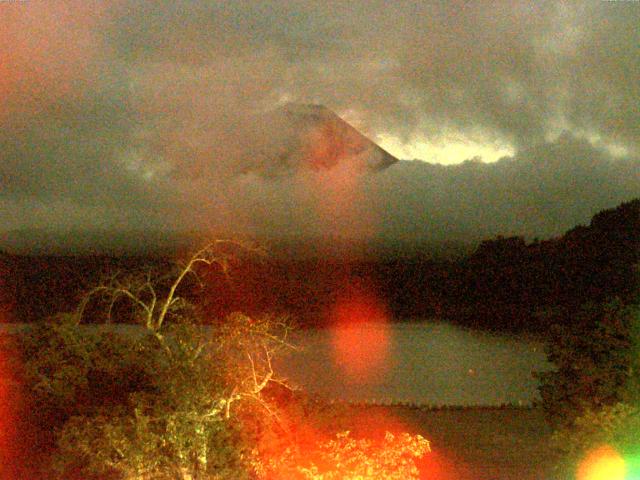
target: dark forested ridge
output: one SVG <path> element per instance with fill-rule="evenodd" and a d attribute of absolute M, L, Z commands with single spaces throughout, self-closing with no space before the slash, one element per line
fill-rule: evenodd
<path fill-rule="evenodd" d="M 616 297 L 626 301 L 637 295 L 638 281 L 637 265 L 640 260 L 640 199 L 595 214 L 588 226 L 577 226 L 558 239 L 526 243 L 522 237 L 498 238 L 483 242 L 473 254 L 462 261 L 447 288 L 443 299 L 446 303 L 446 315 L 463 323 L 470 323 L 485 327 L 495 326 L 520 330 L 539 330 L 546 328 L 546 322 L 558 320 L 546 317 L 545 313 L 556 311 L 562 318 L 562 312 L 571 312 L 578 306 L 589 302 L 600 303 Z"/>
<path fill-rule="evenodd" d="M 215 272 L 202 290 L 194 287 L 186 294 L 199 296 L 206 315 L 214 318 L 238 309 L 255 315 L 268 312 L 293 314 L 304 323 L 322 322 L 336 299 L 365 291 L 380 298 L 395 319 L 438 316 L 465 325 L 486 329 L 539 332 L 577 306 L 589 302 L 602 302 L 614 297 L 629 299 L 637 293 L 637 266 L 640 261 L 640 198 L 594 215 L 588 226 L 577 226 L 559 238 L 528 243 L 521 237 L 500 237 L 482 242 L 473 253 L 461 259 L 431 258 L 425 254 L 368 256 L 355 260 L 326 256 L 297 258 L 278 255 L 257 259 L 245 258 L 232 268 L 228 278 Z M 3 254 L 0 258 L 0 309 L 6 321 L 34 321 L 58 312 L 73 309 L 85 289 L 99 281 L 102 275 L 149 265 L 158 270 L 169 268 L 169 257 L 132 257 L 108 255 L 78 256 L 32 256 Z"/>

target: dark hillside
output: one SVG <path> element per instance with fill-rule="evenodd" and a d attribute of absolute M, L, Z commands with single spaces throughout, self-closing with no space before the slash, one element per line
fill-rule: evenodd
<path fill-rule="evenodd" d="M 533 331 L 546 329 L 543 318 L 538 314 L 544 311 L 562 309 L 569 311 L 587 302 L 599 303 L 617 297 L 627 302 L 637 295 L 638 283 L 637 267 L 640 262 L 640 198 L 595 215 L 588 226 L 577 226 L 558 239 L 527 244 L 522 237 L 501 237 L 483 242 L 474 253 L 460 263 L 460 270 L 452 276 L 442 300 L 446 305 L 446 316 L 461 323 L 473 324 L 485 328 L 512 329 Z"/>

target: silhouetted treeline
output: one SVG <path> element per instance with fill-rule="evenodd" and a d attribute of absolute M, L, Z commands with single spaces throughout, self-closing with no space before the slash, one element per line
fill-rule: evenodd
<path fill-rule="evenodd" d="M 594 216 L 589 226 L 577 226 L 558 239 L 528 243 L 521 237 L 499 238 L 483 242 L 474 253 L 462 261 L 451 275 L 443 297 L 445 316 L 461 323 L 484 327 L 514 330 L 543 331 L 551 322 L 562 321 L 568 322 L 578 306 L 587 303 L 600 303 L 616 297 L 629 302 L 638 292 L 638 264 L 640 260 L 640 200 L 633 200 L 614 209 L 602 211 Z"/>
<path fill-rule="evenodd" d="M 120 271 L 130 271 L 151 265 L 157 269 L 168 269 L 169 260 L 160 258 L 99 255 L 73 256 L 13 255 L 0 254 L 0 270 L 2 274 L 2 288 L 0 292 L 0 310 L 5 321 L 22 322 L 37 321 L 61 312 L 69 312 L 75 310 L 83 295 L 103 279 Z"/>
<path fill-rule="evenodd" d="M 305 323 L 327 322 L 328 313 L 337 300 L 356 292 L 366 291 L 388 306 L 393 319 L 437 316 L 461 324 L 485 329 L 536 332 L 544 332 L 551 322 L 571 321 L 571 313 L 578 306 L 588 302 L 600 303 L 614 297 L 629 301 L 637 292 L 638 282 L 636 266 L 640 263 L 640 199 L 597 213 L 588 226 L 578 226 L 556 239 L 528 243 L 521 237 L 500 237 L 482 242 L 472 254 L 460 260 L 435 260 L 416 255 L 408 257 L 391 256 L 351 261 L 347 258 L 321 257 L 310 259 L 272 257 L 244 258 L 225 276 L 211 271 L 203 287 L 193 282 L 185 293 L 199 304 L 205 317 L 218 318 L 237 309 L 250 314 L 271 313 L 289 313 Z M 74 310 L 83 292 L 106 275 L 146 266 L 161 272 L 170 267 L 171 259 L 166 257 L 66 256 L 21 256 L 1 255 L 0 260 L 0 311 L 9 321 L 35 321 L 61 311 Z"/>

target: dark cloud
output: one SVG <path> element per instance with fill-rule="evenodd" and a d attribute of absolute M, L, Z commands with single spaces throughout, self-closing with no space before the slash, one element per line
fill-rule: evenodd
<path fill-rule="evenodd" d="M 197 2 L 122 3 L 111 20 L 110 38 L 120 56 L 140 71 L 141 83 L 170 82 L 173 87 L 162 99 L 169 103 L 195 97 L 216 109 L 193 111 L 221 126 L 238 112 L 261 110 L 282 98 L 324 104 L 339 112 L 357 111 L 366 134 L 391 133 L 407 139 L 415 137 L 435 138 L 447 132 L 507 141 L 518 147 L 538 143 L 559 129 L 582 129 L 588 134 L 619 133 L 623 142 L 637 148 L 636 114 L 637 82 L 632 81 L 640 72 L 637 51 L 639 9 L 628 2 L 593 2 L 589 4 L 512 2 L 508 3 L 480 2 L 469 3 L 387 2 Z"/>
<path fill-rule="evenodd" d="M 615 160 L 605 150 L 595 148 L 586 141 L 566 134 L 551 143 L 541 144 L 522 151 L 518 155 L 490 164 L 472 161 L 448 167 L 419 162 L 400 162 L 369 183 L 367 197 L 377 202 L 371 207 L 390 212 L 385 218 L 382 230 L 384 236 L 411 240 L 456 238 L 477 240 L 496 235 L 526 235 L 529 239 L 556 236 L 578 224 L 586 224 L 594 213 L 640 195 L 640 159 Z"/>
<path fill-rule="evenodd" d="M 36 1 L 0 3 L 0 151 L 0 211 L 6 229 L 33 226 L 96 226 L 115 228 L 214 228 L 249 232 L 376 235 L 398 238 L 518 232 L 546 236 L 584 220 L 596 210 L 638 194 L 637 160 L 640 150 L 638 101 L 640 10 L 636 2 L 395 2 L 271 1 L 195 2 L 184 0 L 149 2 L 133 0 L 50 2 Z M 364 173 L 345 164 L 323 171 L 293 167 L 290 175 L 281 176 L 282 160 L 277 153 L 288 149 L 298 129 L 266 113 L 289 101 L 325 104 L 373 139 L 394 135 L 402 141 L 445 141 L 453 137 L 481 144 L 498 143 L 511 146 L 517 154 L 490 166 L 475 162 L 449 167 L 401 162 L 379 175 Z"/>

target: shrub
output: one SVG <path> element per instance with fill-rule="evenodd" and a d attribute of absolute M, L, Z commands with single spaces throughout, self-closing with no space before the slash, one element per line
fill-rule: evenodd
<path fill-rule="evenodd" d="M 633 458 L 638 456 L 640 452 L 640 445 L 638 441 L 638 432 L 640 432 L 640 411 L 638 407 L 623 403 L 618 403 L 611 405 L 605 406 L 597 410 L 587 409 L 569 425 L 560 428 L 553 433 L 552 444 L 559 456 L 557 468 L 560 478 L 575 478 L 574 474 L 591 452 L 596 451 L 604 447 L 612 450 L 626 460 L 628 474 L 633 466 Z"/>
<path fill-rule="evenodd" d="M 23 338 L 23 344 L 29 350 L 40 347 L 26 362 L 26 384 L 31 402 L 39 407 L 34 412 L 34 418 L 42 432 L 52 431 L 53 462 L 60 478 L 149 478 L 194 478 L 205 473 L 219 475 L 223 478 L 242 478 L 248 467 L 241 456 L 247 452 L 233 418 L 227 414 L 231 387 L 224 378 L 225 369 L 216 349 L 203 349 L 203 335 L 196 330 L 182 326 L 167 328 L 166 333 L 171 340 L 163 344 L 153 335 L 146 333 L 135 339 L 111 332 L 98 333 L 63 322 L 54 322 L 38 327 Z"/>
<path fill-rule="evenodd" d="M 591 304 L 583 306 L 576 314 L 572 323 L 554 327 L 547 346 L 548 359 L 556 366 L 555 370 L 539 374 L 542 405 L 549 419 L 556 428 L 551 442 L 558 455 L 557 468 L 558 478 L 587 478 L 581 476 L 598 455 L 609 455 L 609 460 L 628 469 L 628 459 L 638 454 L 637 434 L 640 430 L 640 377 L 639 334 L 640 310 L 637 305 L 625 305 L 618 300 L 601 305 Z"/>
<path fill-rule="evenodd" d="M 284 478 L 292 480 L 377 480 L 383 478 L 389 480 L 405 480 L 418 479 L 420 474 L 416 462 L 430 450 L 429 442 L 419 435 L 410 435 L 406 433 L 396 436 L 387 432 L 383 440 L 359 439 L 351 438 L 349 430 L 336 434 L 335 438 L 319 442 L 307 449 L 289 447 L 280 456 L 267 460 L 259 471 L 260 478 Z"/>
<path fill-rule="evenodd" d="M 547 358 L 556 366 L 555 370 L 538 374 L 543 407 L 550 421 L 557 426 L 571 425 L 574 420 L 589 409 L 595 411 L 622 401 L 637 398 L 640 367 L 638 353 L 638 306 L 624 306 L 619 300 L 602 305 L 585 305 L 576 315 L 571 325 L 554 325 L 546 347 Z"/>

